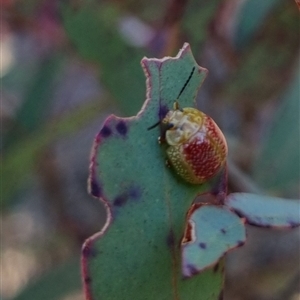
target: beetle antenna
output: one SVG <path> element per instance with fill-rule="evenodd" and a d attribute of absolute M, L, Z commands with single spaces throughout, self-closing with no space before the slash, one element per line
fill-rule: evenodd
<path fill-rule="evenodd" d="M 189 76 L 181 90 L 178 95 L 177 99 L 179 99 L 179 98 L 183 92 L 190 81 L 193 74 L 195 70 L 195 68 L 194 66 Z M 147 128 L 147 130 L 151 130 L 161 124 L 161 120 L 159 121 L 153 125 Z M 180 110 L 179 105 L 177 101 L 175 101 L 174 105 L 174 109 L 176 110 Z M 172 124 L 171 128 L 173 126 Z"/>
<path fill-rule="evenodd" d="M 195 70 L 195 68 L 194 66 L 189 76 L 181 90 L 178 95 L 177 99 L 179 99 L 179 98 L 185 89 L 191 79 L 192 76 Z"/>

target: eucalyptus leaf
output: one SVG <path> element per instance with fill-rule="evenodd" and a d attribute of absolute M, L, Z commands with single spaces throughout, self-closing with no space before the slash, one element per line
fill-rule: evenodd
<path fill-rule="evenodd" d="M 101 112 L 109 106 L 109 99 L 105 98 L 102 98 L 102 102 L 96 101 L 84 105 L 54 121 L 49 122 L 28 137 L 20 139 L 10 150 L 4 157 L 2 164 L 2 168 L 4 176 L 1 177 L 3 187 L 2 189 L 1 210 L 4 211 L 9 207 L 9 205 L 14 203 L 17 198 L 16 195 L 19 191 L 18 187 L 23 187 L 28 178 L 28 174 L 34 166 L 39 153 L 43 148 L 60 138 L 65 137 L 73 133 L 82 128 L 98 117 Z"/>
<path fill-rule="evenodd" d="M 226 207 L 206 204 L 201 204 L 200 207 L 192 207 L 191 212 L 188 218 L 188 225 L 186 234 L 190 237 L 190 240 L 184 242 L 182 246 L 182 267 L 184 276 L 188 277 L 192 276 L 217 263 L 221 257 L 230 250 L 235 248 L 244 244 L 246 237 L 245 227 L 241 219 L 236 214 L 232 212 Z"/>
<path fill-rule="evenodd" d="M 79 260 L 76 256 L 76 258 L 72 258 L 68 261 L 55 267 L 39 277 L 35 282 L 29 283 L 23 291 L 12 300 L 35 300 L 39 299 L 48 300 L 58 300 L 77 290 L 80 285 L 80 269 Z"/>
<path fill-rule="evenodd" d="M 237 18 L 235 31 L 233 36 L 235 45 L 239 49 L 243 48 L 248 45 L 254 35 L 261 29 L 263 24 L 270 13 L 283 1 L 281 0 L 263 0 L 265 1 L 257 0 L 246 0 L 241 4 L 240 11 Z"/>
<path fill-rule="evenodd" d="M 152 59 L 143 58 L 142 63 L 147 79 L 147 99 L 141 111 L 137 116 L 129 118 L 121 118 L 111 115 L 105 122 L 95 141 L 91 160 L 89 186 L 90 191 L 93 196 L 102 200 L 107 208 L 108 216 L 105 228 L 99 233 L 87 240 L 83 248 L 83 273 L 86 297 L 95 300 L 102 299 L 111 300 L 118 299 L 157 300 L 172 299 L 191 300 L 195 299 L 216 300 L 222 288 L 223 278 L 221 270 L 215 272 L 210 269 L 188 280 L 183 280 L 181 269 L 181 252 L 180 245 L 185 226 L 185 215 L 197 194 L 205 190 L 205 185 L 192 185 L 184 182 L 170 169 L 165 166 L 165 149 L 159 145 L 157 139 L 160 134 L 160 128 L 147 129 L 161 119 L 166 112 L 170 109 L 194 68 L 195 70 L 179 99 L 180 107 L 193 107 L 198 88 L 206 74 L 206 70 L 197 65 L 192 55 L 189 45 L 186 43 L 176 58 Z"/>
<path fill-rule="evenodd" d="M 144 52 L 137 48 L 130 46 L 121 36 L 118 30 L 119 12 L 114 5 L 107 3 L 96 3 L 96 1 L 85 2 L 80 5 L 80 9 L 72 9 L 71 5 L 61 4 L 61 12 L 64 26 L 67 34 L 78 52 L 83 58 L 96 63 L 99 69 L 99 74 L 101 78 L 101 82 L 109 91 L 121 109 L 125 116 L 129 116 L 137 113 L 143 102 L 145 84 L 142 72 L 139 66 L 139 62 Z"/>
<path fill-rule="evenodd" d="M 27 136 L 41 127 L 45 124 L 47 113 L 51 104 L 51 101 L 53 86 L 58 73 L 64 61 L 62 55 L 55 54 L 47 59 L 43 60 L 40 64 L 34 79 L 25 94 L 23 102 L 20 108 L 17 112 L 16 119 L 13 127 L 12 127 L 4 138 L 4 145 L 7 150 L 25 136 Z"/>
<path fill-rule="evenodd" d="M 299 193 L 300 171 L 300 153 L 299 149 L 300 141 L 300 117 L 299 119 L 300 107 L 299 88 L 300 74 L 297 67 L 296 73 L 286 92 L 282 96 L 282 102 L 273 118 L 270 129 L 265 136 L 261 151 L 254 166 L 253 172 L 253 176 L 260 186 L 268 190 L 286 195 L 292 195 L 289 197 L 296 197 Z"/>
<path fill-rule="evenodd" d="M 289 228 L 294 227 L 300 225 L 300 200 L 294 200 L 278 198 L 269 196 L 265 196 L 253 194 L 243 193 L 233 193 L 228 196 L 225 200 L 225 204 L 236 212 L 241 216 L 245 217 L 249 223 L 255 225 L 265 227 L 285 227 Z"/>

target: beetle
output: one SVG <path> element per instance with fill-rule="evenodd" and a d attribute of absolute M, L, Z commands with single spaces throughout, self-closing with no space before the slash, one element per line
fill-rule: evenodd
<path fill-rule="evenodd" d="M 225 165 L 228 150 L 226 140 L 222 132 L 212 118 L 195 108 L 190 107 L 182 108 L 179 107 L 179 98 L 191 79 L 195 69 L 194 67 L 189 77 L 182 88 L 173 106 L 173 109 L 168 111 L 164 118 L 154 125 L 148 128 L 149 130 L 161 124 L 161 134 L 158 139 L 160 144 L 166 144 L 167 165 L 170 165 L 179 176 L 186 181 L 193 184 L 202 184 L 216 175 Z"/>

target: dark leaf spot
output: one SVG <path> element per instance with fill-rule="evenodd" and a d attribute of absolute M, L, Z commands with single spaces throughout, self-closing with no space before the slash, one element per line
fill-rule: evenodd
<path fill-rule="evenodd" d="M 97 183 L 95 179 L 92 179 L 91 182 L 91 194 L 95 197 L 100 197 L 101 195 L 101 188 L 99 184 Z"/>
<path fill-rule="evenodd" d="M 118 133 L 122 135 L 126 135 L 127 131 L 127 127 L 124 121 L 120 121 L 116 126 L 116 129 Z"/>
<path fill-rule="evenodd" d="M 220 233 L 226 234 L 227 231 L 226 230 L 222 228 L 220 231 L 222 232 Z"/>
<path fill-rule="evenodd" d="M 162 104 L 159 108 L 159 120 L 161 120 L 165 117 L 169 110 L 167 106 L 163 105 Z"/>
<path fill-rule="evenodd" d="M 195 266 L 190 264 L 189 265 L 188 263 L 187 268 L 189 271 L 189 276 L 192 276 L 198 274 L 196 273 L 200 273 L 199 272 Z"/>
<path fill-rule="evenodd" d="M 85 277 L 84 280 L 85 284 L 90 284 L 92 280 L 89 276 Z"/>
<path fill-rule="evenodd" d="M 100 133 L 102 137 L 106 137 L 105 138 L 110 136 L 111 134 L 112 133 L 110 128 L 106 126 L 105 126 L 101 129 Z"/>
<path fill-rule="evenodd" d="M 239 211 L 235 209 L 234 208 L 234 212 L 241 218 L 244 218 L 244 215 Z"/>
<path fill-rule="evenodd" d="M 172 229 L 171 228 L 167 237 L 167 244 L 169 247 L 173 247 L 175 243 L 175 238 L 174 233 Z"/>
<path fill-rule="evenodd" d="M 125 205 L 128 199 L 128 196 L 126 194 L 122 194 L 122 195 L 117 196 L 114 201 L 113 203 L 115 206 L 119 206 L 119 207 L 124 205 L 124 203 Z"/>
<path fill-rule="evenodd" d="M 299 226 L 300 224 L 296 222 L 292 221 L 289 221 L 288 224 L 289 224 L 291 228 L 295 228 Z"/>
<path fill-rule="evenodd" d="M 96 253 L 95 249 L 91 248 L 90 245 L 85 245 L 85 246 L 82 250 L 82 255 L 87 258 L 88 257 L 96 257 L 97 253 Z"/>
<path fill-rule="evenodd" d="M 137 187 L 131 187 L 129 190 L 128 194 L 130 198 L 137 200 L 136 199 L 140 198 L 141 194 L 141 192 L 139 188 Z"/>
<path fill-rule="evenodd" d="M 214 274 L 215 273 L 219 270 L 219 266 L 220 266 L 218 262 L 214 267 L 213 270 Z"/>
<path fill-rule="evenodd" d="M 247 224 L 257 227 L 267 228 L 271 228 L 273 227 L 269 224 L 264 224 L 261 222 L 256 220 L 255 222 L 252 221 L 248 219 L 246 219 Z"/>
<path fill-rule="evenodd" d="M 199 247 L 203 249 L 206 249 L 206 244 L 202 242 L 200 244 L 199 242 Z"/>
<path fill-rule="evenodd" d="M 245 242 L 243 241 L 237 241 L 237 245 L 238 247 L 243 246 Z"/>

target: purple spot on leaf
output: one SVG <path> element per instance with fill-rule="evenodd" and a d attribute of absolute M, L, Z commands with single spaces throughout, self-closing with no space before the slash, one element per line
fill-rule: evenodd
<path fill-rule="evenodd" d="M 110 128 L 106 126 L 104 126 L 101 130 L 100 132 L 101 136 L 105 138 L 110 136 L 111 134 L 112 133 Z"/>
<path fill-rule="evenodd" d="M 99 184 L 97 183 L 95 179 L 92 179 L 91 182 L 91 194 L 95 197 L 100 197 L 101 195 L 101 188 Z"/>
<path fill-rule="evenodd" d="M 126 136 L 127 131 L 127 127 L 125 122 L 124 121 L 120 121 L 116 126 L 116 129 L 118 133 L 124 136 L 125 134 Z"/>
<path fill-rule="evenodd" d="M 95 249 L 92 248 L 88 245 L 86 245 L 82 250 L 82 255 L 85 257 L 96 257 L 97 253 L 96 253 Z"/>
<path fill-rule="evenodd" d="M 117 196 L 113 202 L 113 205 L 118 206 L 119 206 L 119 207 L 124 205 L 124 203 L 125 205 L 128 199 L 128 196 L 126 194 L 122 194 L 122 195 Z"/>
<path fill-rule="evenodd" d="M 239 210 L 234 209 L 234 212 L 241 218 L 245 217 L 244 216 Z"/>
<path fill-rule="evenodd" d="M 245 242 L 243 241 L 237 241 L 237 245 L 238 247 L 243 246 Z"/>
<path fill-rule="evenodd" d="M 161 105 L 159 109 L 159 120 L 161 120 L 165 117 L 169 110 L 167 106 L 163 105 Z"/>
<path fill-rule="evenodd" d="M 273 227 L 269 224 L 264 224 L 264 222 L 259 220 L 256 220 L 252 221 L 248 219 L 247 218 L 247 223 L 253 226 L 267 228 L 271 228 Z"/>
<path fill-rule="evenodd" d="M 202 242 L 200 244 L 199 242 L 199 247 L 203 249 L 206 249 L 206 244 Z"/>
<path fill-rule="evenodd" d="M 86 284 L 90 284 L 92 280 L 91 278 L 87 276 L 87 277 L 84 278 L 85 285 Z"/>
<path fill-rule="evenodd" d="M 169 248 L 170 246 L 170 248 L 174 246 L 175 242 L 175 238 L 173 230 L 171 229 L 169 232 L 168 236 L 167 237 L 167 244 Z"/>
<path fill-rule="evenodd" d="M 128 194 L 130 198 L 135 199 L 135 200 L 141 197 L 141 192 L 139 188 L 137 187 L 131 187 L 129 190 Z"/>
<path fill-rule="evenodd" d="M 113 205 L 118 206 L 122 206 L 126 204 L 128 200 L 132 199 L 134 200 L 138 199 L 141 195 L 141 192 L 139 188 L 135 187 L 129 187 L 128 190 L 121 194 L 116 197 L 113 202 Z"/>
<path fill-rule="evenodd" d="M 199 272 L 195 266 L 190 264 L 189 263 L 186 267 L 186 268 L 188 271 L 188 275 L 189 277 L 195 275 Z"/>
<path fill-rule="evenodd" d="M 289 221 L 288 224 L 289 224 L 291 228 L 295 228 L 299 226 L 300 224 L 296 222 L 292 221 Z"/>

